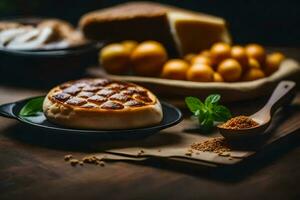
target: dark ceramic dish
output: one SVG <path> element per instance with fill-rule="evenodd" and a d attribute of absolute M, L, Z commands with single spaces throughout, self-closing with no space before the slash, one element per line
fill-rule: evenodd
<path fill-rule="evenodd" d="M 84 130 L 69 128 L 62 127 L 49 122 L 45 117 L 43 113 L 40 113 L 39 115 L 31 117 L 23 117 L 18 114 L 22 108 L 28 101 L 34 99 L 32 98 L 29 99 L 27 99 L 12 103 L 4 104 L 0 106 L 0 116 L 16 119 L 21 122 L 32 127 L 33 127 L 54 133 L 65 134 L 72 136 L 72 135 L 77 136 L 95 136 L 104 139 L 125 139 L 145 137 L 158 132 L 163 129 L 173 126 L 179 123 L 182 119 L 182 115 L 179 109 L 167 103 L 162 102 L 163 115 L 163 119 L 161 123 L 157 125 L 149 127 L 132 129 L 120 130 Z"/>
<path fill-rule="evenodd" d="M 0 82 L 2 83 L 23 86 L 28 86 L 42 88 L 48 88 L 65 80 L 76 79 L 84 76 L 86 68 L 97 63 L 97 55 L 99 50 L 102 45 L 97 43 L 87 42 L 88 43 L 70 48 L 50 50 L 10 50 L 4 48 L 0 49 Z M 5 21 L 14 21 L 26 24 L 35 24 L 43 19 L 37 18 L 17 18 L 1 19 Z"/>

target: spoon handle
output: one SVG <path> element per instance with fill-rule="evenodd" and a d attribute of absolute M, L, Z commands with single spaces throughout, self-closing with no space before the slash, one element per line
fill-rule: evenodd
<path fill-rule="evenodd" d="M 272 115 L 278 108 L 282 106 L 286 103 L 290 102 L 292 96 L 290 95 L 292 92 L 294 88 L 295 90 L 296 83 L 292 81 L 281 81 L 277 86 L 273 92 L 270 98 L 265 106 L 264 106 L 263 110 L 267 111 Z"/>

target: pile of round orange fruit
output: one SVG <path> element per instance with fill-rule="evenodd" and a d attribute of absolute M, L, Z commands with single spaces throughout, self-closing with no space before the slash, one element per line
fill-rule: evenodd
<path fill-rule="evenodd" d="M 161 44 L 155 41 L 147 41 L 140 43 L 133 41 L 122 41 L 124 42 L 110 44 L 104 47 L 100 53 L 100 62 L 107 72 L 114 74 L 124 74 L 132 71 L 135 75 L 144 76 L 159 77 L 168 79 L 183 80 L 202 82 L 225 82 L 248 81 L 256 80 L 270 75 L 276 71 L 279 67 L 284 58 L 283 54 L 277 52 L 268 54 L 262 46 L 257 44 L 251 44 L 244 46 L 231 46 L 225 43 L 217 43 L 212 45 L 211 49 L 202 51 L 198 54 L 188 54 L 182 59 L 168 59 L 167 51 Z"/>
<path fill-rule="evenodd" d="M 162 70 L 163 65 L 167 62 L 168 56 L 166 51 L 164 47 L 159 43 L 155 41 L 146 41 L 139 44 L 137 42 L 128 40 L 120 43 L 116 43 L 110 44 L 104 47 L 101 51 L 99 56 L 100 62 L 107 72 L 114 74 L 123 74 L 128 72 L 132 70 L 134 74 L 142 76 L 159 76 Z"/>

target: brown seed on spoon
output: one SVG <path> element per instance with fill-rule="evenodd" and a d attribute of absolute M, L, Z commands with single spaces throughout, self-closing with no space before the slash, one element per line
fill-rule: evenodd
<path fill-rule="evenodd" d="M 252 128 L 259 125 L 259 123 L 258 123 L 251 118 L 247 116 L 239 116 L 232 118 L 223 124 L 219 126 L 222 128 L 229 129 L 233 129 L 237 130 L 242 129 Z"/>
<path fill-rule="evenodd" d="M 263 133 L 269 126 L 272 118 L 273 113 L 280 107 L 290 102 L 291 100 L 292 93 L 295 88 L 296 83 L 292 81 L 281 81 L 277 86 L 270 98 L 264 107 L 257 112 L 252 115 L 248 117 L 244 116 L 241 121 L 241 119 L 232 119 L 218 126 L 220 132 L 226 139 L 231 140 L 240 140 L 259 135 Z M 247 124 L 235 124 L 241 122 Z M 230 126 L 235 125 L 235 127 Z"/>

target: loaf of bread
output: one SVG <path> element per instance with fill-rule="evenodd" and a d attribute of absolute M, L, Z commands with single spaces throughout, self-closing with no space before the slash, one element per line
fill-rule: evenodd
<path fill-rule="evenodd" d="M 87 14 L 82 17 L 80 21 L 80 27 L 87 38 L 97 40 L 112 42 L 131 39 L 132 40 L 142 41 L 147 40 L 155 40 L 161 42 L 170 50 L 175 50 L 182 55 L 189 53 L 197 53 L 202 50 L 209 48 L 214 42 L 223 42 L 230 43 L 230 37 L 226 25 L 225 20 L 221 18 L 178 8 L 150 2 L 131 2 L 112 7 L 95 11 Z"/>

